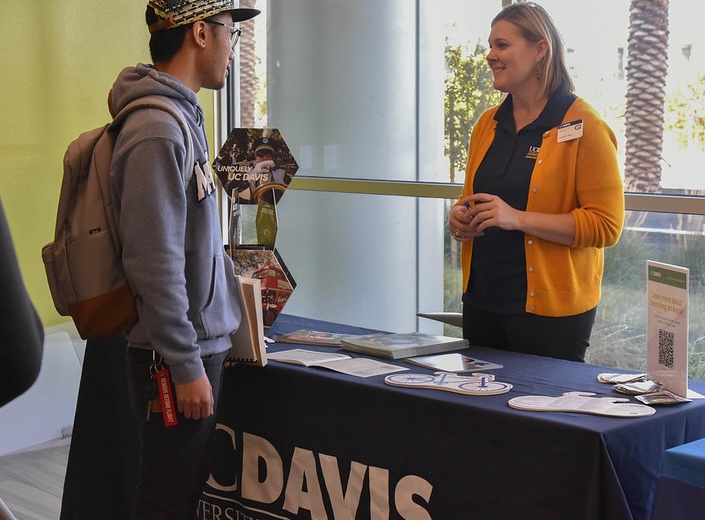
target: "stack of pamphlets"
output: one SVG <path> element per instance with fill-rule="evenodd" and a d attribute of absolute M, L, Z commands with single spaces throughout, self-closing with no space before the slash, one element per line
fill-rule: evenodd
<path fill-rule="evenodd" d="M 275 341 L 281 343 L 328 346 L 341 347 L 341 338 L 357 338 L 361 335 L 352 335 L 337 333 L 309 330 L 311 329 L 301 329 L 288 333 L 282 334 L 276 337 Z"/>
<path fill-rule="evenodd" d="M 385 358 L 396 359 L 425 355 L 468 348 L 469 344 L 466 339 L 444 336 L 438 336 L 417 332 L 410 333 L 378 333 L 359 336 L 355 338 L 349 337 L 340 338 L 342 348 L 346 350 Z"/>

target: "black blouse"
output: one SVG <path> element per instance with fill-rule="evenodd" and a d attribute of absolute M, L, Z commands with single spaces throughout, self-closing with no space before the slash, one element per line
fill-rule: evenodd
<path fill-rule="evenodd" d="M 495 115 L 497 125 L 493 141 L 475 175 L 473 188 L 475 193 L 490 193 L 498 196 L 514 209 L 525 210 L 532 173 L 542 142 L 544 132 L 559 125 L 576 96 L 565 89 L 560 89 L 552 94 L 540 115 L 532 122 L 516 132 L 513 111 L 512 95 L 508 95 Z M 466 304 L 486 311 L 504 313 L 525 313 L 527 287 L 524 242 L 524 233 L 520 231 L 505 231 L 495 226 L 484 231 L 484 236 L 474 239 L 469 283 L 462 300 Z"/>

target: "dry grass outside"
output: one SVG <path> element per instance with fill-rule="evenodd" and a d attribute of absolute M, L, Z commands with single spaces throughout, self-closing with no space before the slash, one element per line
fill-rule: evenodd
<path fill-rule="evenodd" d="M 616 369 L 646 371 L 646 323 L 647 319 L 646 300 L 646 263 L 648 252 L 655 254 L 652 247 L 643 239 L 643 235 L 625 234 L 619 245 L 606 251 L 605 274 L 602 289 L 602 299 L 598 307 L 597 314 L 586 359 L 590 363 Z M 704 284 L 705 239 L 695 236 L 689 243 L 681 244 L 669 250 L 670 258 L 658 260 L 675 265 L 684 265 L 690 269 L 689 313 L 689 378 L 705 381 L 705 297 Z M 462 306 L 460 298 L 461 276 L 460 269 L 447 266 L 445 272 L 445 311 L 461 312 Z M 446 326 L 444 331 L 446 335 L 458 337 L 463 333 L 458 327 Z"/>
<path fill-rule="evenodd" d="M 646 371 L 646 291 L 644 287 L 638 288 L 629 288 L 619 285 L 603 285 L 601 302 L 598 306 L 596 318 L 591 337 L 590 346 L 586 354 L 586 362 L 621 369 L 630 369 L 640 371 Z"/>

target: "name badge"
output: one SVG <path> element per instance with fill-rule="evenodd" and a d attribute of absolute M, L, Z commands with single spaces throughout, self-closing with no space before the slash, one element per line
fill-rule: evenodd
<path fill-rule="evenodd" d="M 563 142 L 575 139 L 581 137 L 583 134 L 583 123 L 582 119 L 566 123 L 564 123 L 558 126 L 557 142 Z"/>

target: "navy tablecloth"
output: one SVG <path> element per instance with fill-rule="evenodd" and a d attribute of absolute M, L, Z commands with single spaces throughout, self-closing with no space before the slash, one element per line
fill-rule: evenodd
<path fill-rule="evenodd" d="M 587 391 L 603 396 L 620 396 L 608 385 L 597 382 L 598 373 L 615 371 L 604 367 L 475 347 L 465 351 L 477 358 L 502 364 L 504 368 L 493 371 L 497 379 L 514 385 L 508 394 L 477 397 L 432 390 L 391 387 L 383 383 L 384 376 L 360 379 L 323 368 L 308 368 L 272 361 L 264 368 L 240 365 L 227 370 L 218 420 L 217 451 L 210 479 L 199 507 L 199 518 L 310 518 L 467 520 L 472 518 L 567 520 L 650 520 L 663 451 L 705 436 L 705 400 L 658 408 L 653 416 L 642 418 L 618 418 L 574 413 L 530 412 L 511 409 L 506 403 L 513 397 L 525 395 L 559 396 L 568 391 Z M 354 334 L 369 332 L 365 329 L 283 315 L 266 334 L 270 337 L 302 328 Z M 392 362 L 409 368 L 412 373 L 432 373 L 400 360 Z M 274 342 L 268 347 L 272 351 L 301 347 Z M 691 382 L 691 388 L 705 394 L 705 382 Z M 303 346 L 308 349 L 339 351 L 333 347 Z"/>

